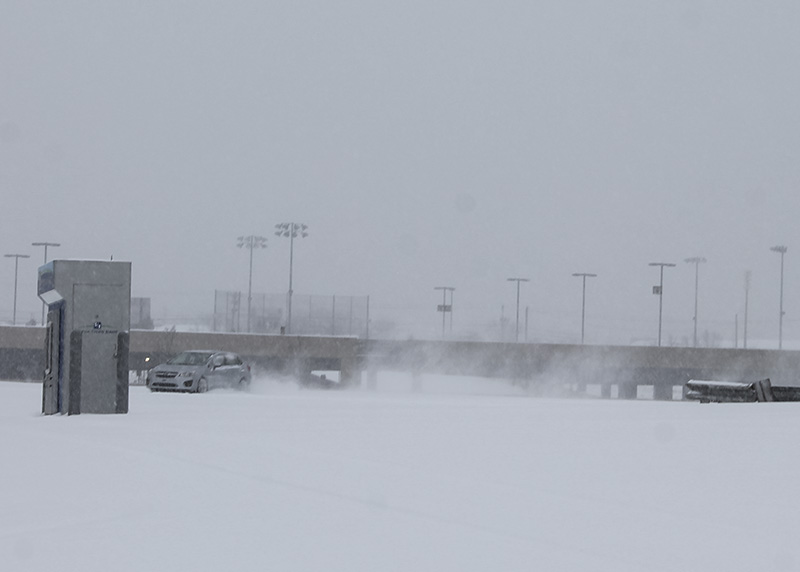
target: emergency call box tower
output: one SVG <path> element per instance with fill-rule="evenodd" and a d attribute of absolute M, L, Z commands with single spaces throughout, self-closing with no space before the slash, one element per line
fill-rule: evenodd
<path fill-rule="evenodd" d="M 38 268 L 38 295 L 48 306 L 45 342 L 45 362 L 42 412 L 46 414 L 115 413 L 128 413 L 128 370 L 131 282 L 131 263 L 115 261 L 71 260 L 54 260 Z"/>

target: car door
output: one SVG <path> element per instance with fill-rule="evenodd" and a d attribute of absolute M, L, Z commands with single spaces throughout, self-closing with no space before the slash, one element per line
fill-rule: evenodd
<path fill-rule="evenodd" d="M 230 359 L 233 366 L 232 371 L 232 377 L 231 379 L 232 383 L 235 387 L 239 387 L 239 381 L 243 379 L 249 382 L 249 378 L 246 366 L 240 356 L 236 354 L 230 354 Z"/>
<path fill-rule="evenodd" d="M 221 387 L 227 385 L 225 359 L 225 355 L 222 353 L 215 353 L 210 359 L 211 366 L 208 375 L 209 388 L 216 387 Z"/>
<path fill-rule="evenodd" d="M 235 354 L 230 353 L 226 353 L 225 356 L 226 382 L 228 386 L 234 387 L 238 384 L 240 373 L 240 361 Z"/>

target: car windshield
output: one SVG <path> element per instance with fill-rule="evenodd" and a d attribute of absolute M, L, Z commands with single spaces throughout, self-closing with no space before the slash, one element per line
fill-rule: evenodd
<path fill-rule="evenodd" d="M 202 365 L 206 363 L 213 353 L 199 352 L 182 352 L 165 363 L 172 365 Z"/>

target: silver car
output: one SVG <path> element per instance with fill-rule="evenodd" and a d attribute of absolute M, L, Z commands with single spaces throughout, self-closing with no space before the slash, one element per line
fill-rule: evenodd
<path fill-rule="evenodd" d="M 173 391 L 202 393 L 217 387 L 231 387 L 239 389 L 245 389 L 249 386 L 251 379 L 250 367 L 236 353 L 215 351 L 194 350 L 182 352 L 165 363 L 152 368 L 147 374 L 146 385 L 152 391 Z"/>

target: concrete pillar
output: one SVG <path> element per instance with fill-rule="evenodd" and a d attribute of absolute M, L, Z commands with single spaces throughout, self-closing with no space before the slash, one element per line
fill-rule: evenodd
<path fill-rule="evenodd" d="M 672 400 L 673 388 L 671 382 L 663 382 L 654 384 L 653 395 L 654 400 Z"/>
<path fill-rule="evenodd" d="M 376 368 L 370 367 L 367 371 L 367 390 L 377 390 L 377 379 L 378 373 Z"/>
<path fill-rule="evenodd" d="M 352 359 L 340 359 L 340 384 L 343 386 L 352 387 L 356 387 L 360 386 L 361 380 L 361 371 L 357 366 L 356 360 Z"/>
<path fill-rule="evenodd" d="M 628 382 L 619 384 L 619 399 L 637 399 L 637 391 L 638 385 L 634 382 Z"/>

